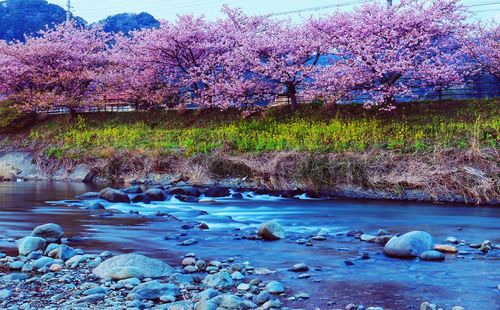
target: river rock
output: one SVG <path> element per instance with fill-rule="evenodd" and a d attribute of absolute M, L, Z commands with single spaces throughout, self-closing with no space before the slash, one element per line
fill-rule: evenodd
<path fill-rule="evenodd" d="M 24 263 L 20 261 L 16 261 L 9 264 L 9 269 L 14 270 L 19 270 L 23 268 Z"/>
<path fill-rule="evenodd" d="M 457 253 L 458 251 L 458 249 L 454 246 L 450 245 L 436 244 L 435 243 L 434 250 L 445 253 Z"/>
<path fill-rule="evenodd" d="M 44 238 L 47 242 L 51 243 L 55 242 L 59 242 L 62 237 L 64 233 L 62 227 L 56 224 L 52 223 L 48 223 L 48 224 L 41 225 L 34 228 L 31 234 L 31 236 Z"/>
<path fill-rule="evenodd" d="M 149 197 L 151 201 L 163 201 L 167 198 L 162 190 L 154 188 L 155 189 L 148 189 L 144 194 Z"/>
<path fill-rule="evenodd" d="M 83 194 L 78 196 L 77 197 L 81 199 L 91 199 L 98 198 L 99 194 L 99 192 L 87 192 Z"/>
<path fill-rule="evenodd" d="M 360 240 L 368 242 L 376 243 L 377 241 L 377 236 L 372 235 L 368 234 L 363 234 L 360 236 Z"/>
<path fill-rule="evenodd" d="M 281 309 L 283 305 L 281 301 L 277 299 L 272 299 L 274 300 L 270 300 L 264 303 L 261 308 L 263 309 L 261 310 L 276 309 Z"/>
<path fill-rule="evenodd" d="M 33 266 L 37 269 L 38 269 L 52 265 L 55 261 L 53 258 L 47 257 L 45 256 L 38 259 L 33 262 Z"/>
<path fill-rule="evenodd" d="M 421 231 L 412 231 L 398 237 L 394 235 L 384 247 L 384 254 L 390 257 L 399 257 L 403 258 L 412 257 L 416 257 L 425 251 L 429 251 L 434 249 L 434 242 L 432 237 L 429 233 Z"/>
<path fill-rule="evenodd" d="M 123 267 L 114 268 L 110 271 L 110 275 L 113 280 L 121 280 L 125 279 L 134 278 L 142 279 L 144 276 L 142 270 L 136 267 L 132 266 L 127 266 Z"/>
<path fill-rule="evenodd" d="M 134 203 L 142 203 L 149 204 L 151 203 L 151 199 L 147 195 L 143 194 L 139 194 L 135 196 L 130 200 Z"/>
<path fill-rule="evenodd" d="M 125 192 L 111 188 L 106 188 L 99 192 L 98 198 L 106 200 L 110 202 L 118 203 L 122 202 L 123 203 L 130 203 L 130 200 L 128 196 Z"/>
<path fill-rule="evenodd" d="M 132 186 L 124 189 L 123 188 L 123 192 L 124 192 L 128 194 L 140 194 L 144 192 L 140 186 Z"/>
<path fill-rule="evenodd" d="M 281 239 L 285 237 L 284 229 L 282 227 L 279 223 L 272 221 L 268 221 L 270 222 L 263 223 L 260 227 L 258 231 L 258 235 L 264 239 L 267 240 L 274 240 Z"/>
<path fill-rule="evenodd" d="M 225 294 L 214 297 L 209 301 L 214 304 L 217 308 L 224 309 L 239 310 L 254 309 L 258 306 L 249 301 L 237 296 L 229 294 Z"/>
<path fill-rule="evenodd" d="M 56 258 L 66 261 L 73 257 L 77 254 L 76 250 L 64 244 L 62 244 L 58 247 L 57 251 Z"/>
<path fill-rule="evenodd" d="M 143 277 L 147 277 L 154 278 L 168 276 L 173 273 L 173 268 L 167 264 L 159 260 L 147 257 L 139 254 L 132 253 L 130 254 L 125 254 L 112 257 L 99 264 L 93 271 L 93 274 L 101 278 L 111 278 L 112 274 L 117 272 L 116 269 L 130 267 L 135 267 L 141 270 Z"/>
<path fill-rule="evenodd" d="M 489 240 L 485 240 L 481 245 L 481 247 L 479 249 L 481 252 L 486 253 L 490 251 L 491 249 L 491 242 Z"/>
<path fill-rule="evenodd" d="M 445 241 L 446 242 L 454 244 L 458 244 L 459 242 L 457 238 L 452 236 L 450 236 L 446 238 Z"/>
<path fill-rule="evenodd" d="M 91 210 L 104 210 L 105 208 L 104 204 L 102 202 L 96 201 L 94 202 L 93 202 L 87 207 L 86 208 L 86 209 Z"/>
<path fill-rule="evenodd" d="M 222 271 L 211 275 L 207 275 L 203 280 L 202 283 L 208 287 L 215 288 L 222 288 L 222 289 L 230 286 L 233 284 L 233 280 L 228 272 L 224 271 Z"/>
<path fill-rule="evenodd" d="M 25 256 L 29 254 L 34 251 L 41 250 L 45 247 L 46 243 L 45 239 L 39 237 L 27 236 L 16 241 L 17 247 L 18 247 L 19 255 L 21 255 Z"/>
<path fill-rule="evenodd" d="M 0 278 L 1 281 L 9 282 L 12 281 L 20 281 L 28 279 L 28 275 L 27 275 L 23 273 L 10 273 L 12 274 L 5 275 L 1 277 Z"/>
<path fill-rule="evenodd" d="M 261 305 L 268 301 L 273 297 L 271 295 L 268 291 L 264 290 L 257 295 L 253 297 L 253 300 L 256 304 Z"/>
<path fill-rule="evenodd" d="M 291 268 L 287 269 L 290 271 L 297 272 L 304 272 L 309 270 L 309 268 L 306 264 L 302 263 L 301 263 L 293 265 Z"/>
<path fill-rule="evenodd" d="M 181 187 L 174 187 L 168 190 L 168 193 L 172 195 L 195 196 L 197 197 L 201 195 L 200 194 L 199 190 L 197 188 L 190 186 L 183 186 Z"/>
<path fill-rule="evenodd" d="M 430 251 L 426 251 L 420 254 L 419 258 L 422 260 L 429 261 L 442 261 L 446 258 L 445 257 L 441 252 L 432 250 Z"/>
<path fill-rule="evenodd" d="M 207 197 L 225 197 L 230 196 L 230 192 L 228 188 L 216 187 L 212 187 L 214 188 L 209 188 L 204 192 L 204 196 Z"/>
<path fill-rule="evenodd" d="M 151 281 L 137 285 L 127 296 L 127 300 L 158 300 L 162 296 L 168 295 L 176 297 L 180 296 L 180 290 L 175 284 L 169 283 L 165 284 L 155 280 Z"/>
<path fill-rule="evenodd" d="M 12 296 L 12 292 L 10 290 L 6 289 L 2 289 L 1 291 L 0 289 L 0 301 L 3 301 Z"/>
<path fill-rule="evenodd" d="M 91 181 L 93 176 L 91 172 L 91 170 L 89 166 L 85 164 L 78 164 L 69 174 L 67 178 L 68 181 L 75 182 L 87 182 Z"/>
<path fill-rule="evenodd" d="M 265 288 L 269 293 L 274 294 L 280 294 L 284 292 L 285 290 L 285 289 L 282 283 L 277 281 L 270 281 L 265 287 Z"/>

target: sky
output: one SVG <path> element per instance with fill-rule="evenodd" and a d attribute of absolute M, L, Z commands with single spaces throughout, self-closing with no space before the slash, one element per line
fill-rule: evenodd
<path fill-rule="evenodd" d="M 195 15 L 204 15 L 211 20 L 220 16 L 220 9 L 222 5 L 227 4 L 231 7 L 242 8 L 247 15 L 287 12 L 304 9 L 318 9 L 307 12 L 286 14 L 281 16 L 297 20 L 304 19 L 312 15 L 320 15 L 335 11 L 337 7 L 319 8 L 323 6 L 339 5 L 340 10 L 349 10 L 353 7 L 352 3 L 360 3 L 364 0 L 240 0 L 71 0 L 73 14 L 82 17 L 90 23 L 101 20 L 110 15 L 121 13 L 134 13 L 147 12 L 160 19 L 174 20 L 177 15 L 191 13 Z M 464 5 L 472 5 L 471 9 L 474 13 L 476 18 L 483 20 L 495 19 L 500 22 L 500 0 L 461 0 Z M 66 7 L 67 0 L 48 0 L 48 2 Z M 397 4 L 398 0 L 392 1 Z"/>

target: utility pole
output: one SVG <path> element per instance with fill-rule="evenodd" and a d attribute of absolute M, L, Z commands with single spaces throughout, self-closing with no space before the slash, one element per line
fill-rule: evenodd
<path fill-rule="evenodd" d="M 388 7 L 391 7 L 393 3 L 393 1 L 391 0 L 387 0 L 387 3 Z"/>
<path fill-rule="evenodd" d="M 67 4 L 66 21 L 69 22 L 70 22 L 72 17 L 71 10 L 71 0 L 67 0 Z"/>

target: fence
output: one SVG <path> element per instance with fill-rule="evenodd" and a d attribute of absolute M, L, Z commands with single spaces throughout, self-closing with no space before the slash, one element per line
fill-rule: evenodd
<path fill-rule="evenodd" d="M 435 87 L 416 87 L 411 90 L 415 96 L 396 96 L 396 102 L 406 102 L 420 100 L 424 101 L 449 100 L 479 99 L 482 98 L 495 98 L 500 97 L 500 79 L 493 76 L 479 76 L 462 86 L 456 87 L 452 87 L 436 91 Z M 134 105 L 127 103 L 121 104 L 111 104 L 106 106 L 81 108 L 76 109 L 76 112 L 81 113 L 104 112 L 129 112 L 137 110 Z M 63 107 L 60 107 L 48 110 L 37 110 L 36 113 L 53 114 L 65 114 L 70 113 L 70 109 Z M 265 105 L 271 106 L 286 105 L 291 103 L 291 99 L 280 94 L 274 102 L 265 103 Z M 363 103 L 368 101 L 372 98 L 366 95 L 360 95 L 343 102 L 348 103 Z M 299 95 L 298 99 L 299 103 L 306 103 Z M 197 108 L 193 105 L 189 105 L 190 108 Z"/>

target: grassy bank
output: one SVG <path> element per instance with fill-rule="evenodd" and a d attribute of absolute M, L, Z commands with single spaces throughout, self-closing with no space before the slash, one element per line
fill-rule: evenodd
<path fill-rule="evenodd" d="M 490 147 L 495 149 L 500 128 L 500 100 L 483 100 L 477 101 L 406 104 L 392 112 L 370 111 L 358 106 L 340 106 L 329 109 L 318 105 L 305 106 L 294 112 L 287 107 L 274 109 L 245 116 L 238 111 L 197 110 L 160 112 L 102 113 L 83 114 L 74 119 L 67 116 L 50 117 L 34 125 L 23 139 L 25 146 L 42 144 L 53 145 L 47 152 L 57 157 L 86 155 L 105 156 L 113 150 L 136 150 L 161 154 L 181 151 L 188 155 L 204 153 L 223 148 L 238 153 L 284 151 L 333 152 L 380 150 L 398 150 L 406 152 L 431 150 L 436 147 L 461 149 Z"/>
<path fill-rule="evenodd" d="M 500 99 L 475 101 L 416 103 L 402 105 L 392 112 L 366 110 L 359 106 L 347 106 L 326 107 L 318 105 L 303 106 L 297 110 L 284 107 L 249 114 L 236 110 L 219 111 L 215 110 L 153 111 L 122 113 L 86 113 L 72 119 L 69 115 L 39 117 L 36 122 L 4 140 L 2 149 L 25 149 L 37 154 L 36 161 L 48 174 L 53 173 L 62 166 L 69 170 L 80 162 L 89 165 L 97 176 L 110 180 L 130 179 L 163 174 L 182 174 L 183 178 L 194 184 L 206 184 L 229 177 L 243 178 L 257 186 L 272 189 L 288 189 L 296 187 L 318 191 L 333 191 L 351 188 L 389 193 L 393 196 L 405 195 L 406 191 L 416 190 L 438 201 L 452 201 L 457 197 L 470 202 L 490 202 L 500 200 L 498 137 L 500 126 Z"/>

